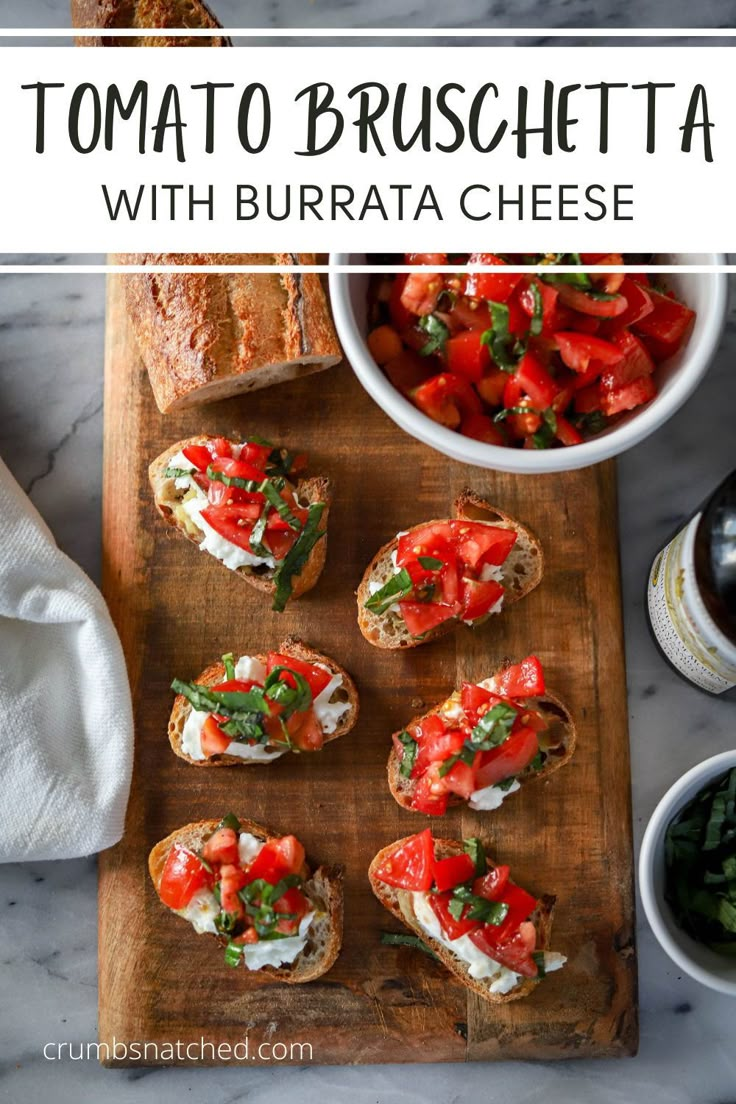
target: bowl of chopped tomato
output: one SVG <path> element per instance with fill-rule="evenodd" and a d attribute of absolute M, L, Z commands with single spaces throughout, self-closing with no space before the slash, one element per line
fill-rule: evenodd
<path fill-rule="evenodd" d="M 697 388 L 717 348 L 727 310 L 727 279 L 724 274 L 683 272 L 661 276 L 638 271 L 611 273 L 609 267 L 632 263 L 632 257 L 619 254 L 404 254 L 370 258 L 350 253 L 331 256 L 334 265 L 387 263 L 411 265 L 416 271 L 398 274 L 331 272 L 330 287 L 334 316 L 342 345 L 362 385 L 403 430 L 456 460 L 491 469 L 533 473 L 569 470 L 599 462 L 634 446 L 663 424 Z M 652 262 L 688 267 L 725 264 L 721 254 L 656 255 Z M 520 264 L 540 266 L 533 274 L 514 270 Z M 472 264 L 492 267 L 493 271 L 466 271 Z M 439 266 L 458 265 L 457 271 L 435 272 Z M 562 264 L 575 267 L 571 273 L 555 271 Z"/>

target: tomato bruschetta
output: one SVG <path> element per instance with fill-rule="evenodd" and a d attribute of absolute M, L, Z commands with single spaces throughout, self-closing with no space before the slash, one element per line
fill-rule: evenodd
<path fill-rule="evenodd" d="M 368 871 L 372 890 L 383 906 L 401 921 L 463 984 L 489 1002 L 500 1003 L 528 996 L 545 975 L 565 965 L 565 955 L 548 950 L 555 898 L 547 895 L 539 899 L 510 880 L 508 866 L 495 864 L 488 858 L 480 839 L 434 839 L 429 828 L 420 833 L 397 841 L 376 854 Z"/>
<path fill-rule="evenodd" d="M 350 675 L 338 663 L 291 636 L 282 643 L 279 651 L 262 655 L 224 656 L 221 662 L 210 665 L 193 683 L 175 679 L 171 687 L 177 692 L 168 727 L 171 746 L 177 755 L 196 766 L 231 766 L 269 763 L 290 751 L 312 752 L 321 750 L 324 744 L 351 731 L 357 720 L 359 708 L 358 692 Z"/>
<path fill-rule="evenodd" d="M 474 811 L 490 811 L 499 807 L 505 799 L 529 781 L 545 779 L 571 759 L 576 743 L 576 729 L 567 707 L 546 690 L 543 668 L 536 656 L 530 656 L 517 665 L 508 665 L 480 683 L 463 682 L 462 687 L 421 717 L 415 717 L 404 729 L 393 734 L 393 747 L 388 760 L 389 787 L 396 801 L 406 809 L 433 816 L 443 815 L 448 807 L 466 801 Z"/>
<path fill-rule="evenodd" d="M 342 869 L 321 866 L 312 871 L 306 861 L 304 848 L 294 836 L 280 837 L 251 821 L 229 814 L 221 821 L 211 820 L 190 824 L 172 833 L 153 848 L 149 857 L 149 872 L 162 903 L 190 923 L 198 934 L 211 933 L 225 946 L 225 964 L 263 973 L 285 983 L 306 983 L 320 977 L 335 963 L 342 942 Z"/>
<path fill-rule="evenodd" d="M 455 517 L 430 521 L 403 532 L 381 548 L 367 568 L 357 592 L 360 630 L 369 643 L 381 648 L 394 649 L 418 646 L 455 629 L 460 623 L 476 626 L 530 592 L 542 580 L 543 554 L 538 540 L 526 527 L 495 508 L 471 490 L 465 490 L 454 503 Z"/>
<path fill-rule="evenodd" d="M 257 588 L 273 595 L 272 609 L 282 612 L 289 600 L 300 596 L 315 585 L 324 566 L 330 494 L 329 480 L 321 477 L 301 479 L 307 458 L 256 438 L 238 442 L 214 436 L 198 436 L 174 444 L 150 464 L 149 477 L 157 510 L 169 525 Z"/>

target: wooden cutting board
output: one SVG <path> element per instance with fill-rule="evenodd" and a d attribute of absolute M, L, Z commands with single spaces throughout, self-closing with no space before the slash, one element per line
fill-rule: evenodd
<path fill-rule="evenodd" d="M 627 704 L 621 616 L 614 465 L 545 477 L 519 477 L 466 467 L 447 459 L 402 433 L 367 396 L 346 364 L 299 382 L 169 416 L 159 415 L 121 305 L 122 275 L 110 277 L 107 311 L 103 528 L 103 589 L 125 649 L 135 708 L 137 748 L 125 840 L 99 858 L 99 1033 L 101 1041 L 234 1044 L 249 1036 L 251 1057 L 261 1041 L 311 1044 L 313 1063 L 361 1063 L 633 1055 L 638 1041 Z M 481 815 L 459 808 L 433 824 L 435 833 L 456 838 L 480 834 L 524 887 L 557 894 L 553 947 L 569 956 L 566 968 L 545 980 L 530 998 L 498 1006 L 480 1000 L 419 951 L 381 945 L 380 931 L 400 928 L 372 896 L 365 872 L 372 857 L 385 844 L 425 827 L 426 819 L 400 809 L 388 792 L 384 773 L 391 733 L 422 708 L 446 696 L 462 679 L 480 680 L 505 657 L 518 659 L 532 651 L 542 658 L 550 687 L 567 701 L 577 718 L 580 740 L 574 762 L 543 785 L 526 787 L 496 813 Z M 346 865 L 344 948 L 333 970 L 312 985 L 286 986 L 225 967 L 221 948 L 160 905 L 145 863 L 152 844 L 186 822 L 220 817 L 230 810 L 302 839 L 312 858 Z M 148 462 L 171 443 L 202 431 L 236 437 L 254 433 L 309 451 L 311 472 L 328 474 L 335 484 L 326 570 L 316 588 L 280 615 L 270 611 L 264 596 L 166 528 L 154 514 L 146 474 Z M 467 484 L 534 529 L 542 540 L 548 564 L 542 585 L 525 600 L 478 631 L 463 628 L 431 645 L 397 655 L 370 647 L 357 630 L 354 591 L 370 558 L 398 530 L 449 512 L 454 495 Z M 166 733 L 173 676 L 190 679 L 224 652 L 266 652 L 294 633 L 341 661 L 356 678 L 362 699 L 357 729 L 316 756 L 287 756 L 271 767 L 199 770 L 172 755 Z M 297 1047 L 290 1060 L 305 1065 L 309 1059 Z"/>

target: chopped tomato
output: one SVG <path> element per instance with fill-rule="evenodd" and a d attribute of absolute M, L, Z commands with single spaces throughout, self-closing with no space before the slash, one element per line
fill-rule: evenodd
<path fill-rule="evenodd" d="M 242 918 L 245 914 L 244 904 L 239 896 L 239 892 L 246 884 L 246 873 L 237 863 L 237 858 L 234 863 L 223 865 L 220 870 L 219 886 L 220 890 L 220 902 L 223 912 L 230 913 Z"/>
<path fill-rule="evenodd" d="M 389 852 L 376 869 L 376 877 L 390 886 L 418 892 L 428 891 L 432 887 L 434 863 L 434 843 L 430 828 L 408 838 Z"/>
<path fill-rule="evenodd" d="M 195 853 L 178 843 L 174 843 L 167 856 L 158 890 L 162 902 L 170 908 L 177 910 L 185 908 L 198 891 L 213 884 L 213 875 L 209 872 Z"/>
<path fill-rule="evenodd" d="M 522 308 L 529 317 L 533 318 L 536 313 L 536 297 L 532 289 L 535 286 L 541 299 L 542 307 L 542 318 L 543 332 L 548 332 L 552 327 L 556 313 L 559 293 L 558 288 L 533 277 L 523 286 L 519 296 L 519 301 Z"/>
<path fill-rule="evenodd" d="M 414 735 L 418 743 L 418 747 L 412 772 L 412 777 L 421 776 L 433 762 L 441 762 L 461 751 L 465 740 L 465 735 L 460 729 L 447 727 L 441 717 L 437 714 L 429 714 L 416 728 Z"/>
<path fill-rule="evenodd" d="M 449 523 L 451 533 L 454 540 L 457 553 L 464 563 L 474 569 L 486 564 L 499 566 L 505 562 L 517 539 L 517 532 L 513 529 L 486 523 L 461 520 L 453 520 Z"/>
<path fill-rule="evenodd" d="M 444 285 L 442 274 L 427 272 L 418 272 L 409 274 L 401 294 L 401 305 L 408 311 L 415 315 L 424 316 L 431 314 L 435 309 Z"/>
<path fill-rule="evenodd" d="M 510 735 L 497 747 L 482 753 L 475 780 L 477 789 L 494 785 L 509 778 L 514 777 L 527 767 L 535 757 L 539 749 L 537 734 L 529 727 L 523 727 Z"/>
<path fill-rule="evenodd" d="M 246 884 L 261 878 L 274 885 L 282 878 L 290 874 L 300 873 L 304 865 L 305 859 L 304 849 L 300 842 L 292 835 L 268 840 L 248 868 L 246 874 Z"/>
<path fill-rule="evenodd" d="M 478 330 L 465 330 L 446 341 L 445 350 L 449 372 L 457 374 L 477 383 L 491 364 L 488 346 L 481 341 L 482 332 Z"/>
<path fill-rule="evenodd" d="M 237 864 L 239 860 L 238 845 L 238 835 L 232 828 L 224 827 L 218 829 L 206 842 L 202 850 L 203 857 L 209 864 Z"/>
<path fill-rule="evenodd" d="M 470 933 L 469 937 L 480 950 L 504 966 L 525 977 L 537 977 L 538 969 L 532 957 L 536 944 L 536 930 L 533 923 L 525 923 L 513 935 L 501 943 L 497 941 L 496 932 L 493 925 L 484 925 Z"/>
<path fill-rule="evenodd" d="M 332 677 L 331 673 L 320 666 L 279 653 L 271 652 L 267 658 L 267 673 L 271 674 L 275 667 L 282 666 L 296 672 L 304 677 L 309 685 L 313 698 L 317 697 L 328 684 Z"/>
<path fill-rule="evenodd" d="M 466 763 L 462 760 L 457 760 L 442 775 L 438 772 L 433 781 L 433 791 L 444 791 L 456 795 L 467 800 L 476 789 L 475 774 L 476 763 L 480 758 L 480 753 L 477 753 L 472 765 Z"/>
<path fill-rule="evenodd" d="M 264 541 L 276 561 L 283 560 L 295 542 L 297 534 L 292 530 L 285 531 L 271 530 L 268 529 L 264 537 Z"/>
<path fill-rule="evenodd" d="M 657 361 L 673 355 L 681 345 L 695 317 L 695 313 L 682 303 L 649 287 L 648 292 L 653 304 L 653 311 L 638 321 L 635 326 L 636 332 L 647 339 L 650 351 Z"/>
<path fill-rule="evenodd" d="M 451 544 L 453 535 L 449 522 L 439 522 L 437 523 L 418 527 L 399 537 L 397 548 L 397 566 L 402 567 L 407 566 L 420 556 L 440 560 L 445 563 L 455 556 Z M 429 569 L 425 569 L 428 575 L 433 572 Z"/>
<path fill-rule="evenodd" d="M 391 383 L 407 397 L 421 384 L 426 381 L 431 373 L 431 369 L 427 358 L 423 358 L 415 351 L 411 349 L 405 349 L 398 356 L 392 359 L 384 366 L 384 370 Z"/>
<path fill-rule="evenodd" d="M 211 714 L 205 719 L 200 736 L 202 751 L 206 758 L 225 753 L 231 742 L 231 738 L 225 734 L 221 732 L 215 715 Z"/>
<path fill-rule="evenodd" d="M 653 298 L 647 289 L 627 275 L 623 280 L 620 288 L 621 294 L 627 299 L 627 308 L 624 312 L 617 316 L 613 323 L 608 323 L 617 327 L 625 327 L 634 325 L 650 314 L 654 309 Z"/>
<path fill-rule="evenodd" d="M 523 390 L 529 397 L 534 405 L 541 409 L 545 409 L 551 405 L 559 390 L 555 382 L 536 356 L 531 351 L 527 351 L 519 363 L 516 373 L 516 378 Z"/>
<path fill-rule="evenodd" d="M 383 325 L 370 332 L 367 339 L 369 350 L 377 364 L 383 366 L 396 357 L 401 355 L 403 348 L 401 337 L 393 327 L 388 325 Z"/>
<path fill-rule="evenodd" d="M 615 343 L 590 335 L 573 332 L 557 332 L 554 336 L 559 348 L 560 354 L 565 364 L 574 371 L 580 373 L 586 372 L 591 361 L 596 361 L 603 365 L 615 364 L 622 360 L 623 352 Z"/>
<path fill-rule="evenodd" d="M 481 710 L 486 711 L 487 707 L 497 702 L 499 698 L 486 689 L 476 684 L 464 682 L 461 691 L 461 705 L 464 712 L 472 724 L 477 723 L 477 719 Z"/>
<path fill-rule="evenodd" d="M 472 879 L 475 872 L 475 865 L 473 860 L 466 852 L 459 854 L 453 855 L 435 862 L 434 869 L 434 880 L 436 888 L 442 892 L 452 889 Z"/>
<path fill-rule="evenodd" d="M 267 463 L 272 450 L 272 446 L 265 444 L 261 444 L 254 442 L 245 442 L 242 447 L 239 455 L 239 459 L 252 465 L 259 470 L 263 470 Z M 302 458 L 306 467 L 306 455 Z M 294 463 L 298 461 L 300 457 L 296 457 Z"/>
<path fill-rule="evenodd" d="M 448 891 L 442 893 L 429 895 L 428 901 L 439 922 L 443 934 L 450 940 L 456 939 L 473 931 L 479 927 L 479 922 L 475 920 L 468 920 L 464 914 L 468 912 L 467 905 L 463 910 L 459 920 L 454 917 L 450 911 L 449 905 L 453 898 L 452 893 Z"/>
<path fill-rule="evenodd" d="M 389 303 L 389 312 L 394 325 L 400 332 L 412 325 L 414 318 L 412 312 L 403 305 L 402 300 L 403 291 L 408 278 L 404 273 L 395 276 L 392 282 Z"/>
<path fill-rule="evenodd" d="M 422 411 L 435 421 L 452 429 L 458 428 L 464 416 L 482 412 L 481 402 L 469 381 L 465 377 L 447 372 L 432 377 L 413 391 L 413 401 Z"/>
<path fill-rule="evenodd" d="M 477 383 L 477 389 L 483 401 L 492 407 L 501 406 L 503 402 L 503 396 L 508 377 L 507 373 L 500 369 L 492 367 L 488 373 Z"/>
<path fill-rule="evenodd" d="M 529 656 L 518 664 L 510 665 L 493 677 L 492 682 L 493 691 L 502 697 L 516 699 L 539 696 L 545 693 L 545 680 L 542 666 L 537 656 Z"/>
<path fill-rule="evenodd" d="M 422 636 L 444 622 L 455 616 L 455 608 L 439 603 L 402 600 L 398 603 L 401 615 L 410 634 L 416 637 Z"/>
<path fill-rule="evenodd" d="M 492 901 L 500 900 L 509 878 L 510 868 L 506 865 L 499 865 L 490 869 L 487 873 L 476 878 L 473 884 L 473 894 Z"/>
<path fill-rule="evenodd" d="M 205 472 L 213 459 L 211 451 L 205 445 L 186 445 L 182 451 L 185 457 L 201 472 Z"/>
<path fill-rule="evenodd" d="M 505 303 L 511 296 L 516 287 L 524 277 L 522 273 L 501 273 L 472 273 L 467 276 L 465 287 L 465 294 L 471 297 L 479 299 Z M 474 253 L 469 256 L 468 264 L 504 266 L 506 262 L 494 254 Z"/>
<path fill-rule="evenodd" d="M 500 899 L 508 905 L 508 912 L 502 924 L 497 927 L 496 934 L 499 941 L 503 941 L 518 929 L 520 925 L 530 917 L 537 907 L 537 899 L 520 886 L 509 880 L 504 888 Z"/>
<path fill-rule="evenodd" d="M 473 414 L 464 419 L 461 425 L 461 432 L 464 436 L 490 444 L 503 446 L 506 442 L 503 430 L 486 415 L 482 414 Z"/>
<path fill-rule="evenodd" d="M 210 466 L 214 472 L 220 473 L 230 478 L 234 478 L 261 483 L 265 477 L 263 471 L 244 460 L 218 457 L 211 461 Z"/>
<path fill-rule="evenodd" d="M 656 368 L 654 362 L 642 341 L 628 330 L 623 330 L 612 337 L 623 355 L 621 360 L 604 371 L 601 375 L 601 385 L 604 391 L 609 391 L 631 382 L 639 377 L 652 374 Z"/>
<path fill-rule="evenodd" d="M 324 743 L 324 733 L 313 708 L 305 712 L 292 715 L 287 724 L 290 738 L 294 746 L 301 751 L 320 751 Z"/>
<path fill-rule="evenodd" d="M 504 593 L 502 584 L 492 579 L 485 581 L 467 578 L 462 579 L 462 619 L 468 621 L 475 620 L 487 614 L 497 603 Z"/>
<path fill-rule="evenodd" d="M 565 419 L 561 414 L 556 414 L 555 435 L 563 445 L 568 446 L 581 443 L 583 438 L 578 429 Z"/>
<path fill-rule="evenodd" d="M 440 816 L 446 813 L 448 805 L 448 795 L 447 791 L 435 792 L 435 785 L 436 777 L 433 771 L 429 770 L 419 778 L 411 802 L 411 807 L 416 811 L 431 816 Z"/>
<path fill-rule="evenodd" d="M 273 905 L 274 912 L 278 914 L 290 914 L 288 918 L 284 918 L 277 921 L 276 930 L 282 934 L 290 934 L 296 932 L 300 921 L 310 908 L 310 903 L 297 887 L 290 887 Z"/>
<path fill-rule="evenodd" d="M 209 506 L 201 511 L 201 515 L 204 519 L 218 534 L 237 546 L 251 552 L 249 540 L 254 523 L 261 511 L 259 505 L 254 503 L 245 503 L 233 505 Z"/>
<path fill-rule="evenodd" d="M 633 409 L 655 397 L 656 389 L 651 376 L 647 375 L 633 381 L 620 387 L 604 392 L 602 396 L 601 408 L 604 414 L 611 415 Z"/>
<path fill-rule="evenodd" d="M 620 294 L 609 296 L 605 293 L 603 298 L 597 293 L 592 293 L 569 285 L 562 284 L 558 286 L 560 300 L 565 305 L 583 314 L 592 315 L 599 318 L 612 318 L 623 314 L 627 308 L 627 302 L 624 296 Z"/>

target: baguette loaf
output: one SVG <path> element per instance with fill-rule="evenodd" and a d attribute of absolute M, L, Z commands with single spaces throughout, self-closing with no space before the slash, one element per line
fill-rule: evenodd
<path fill-rule="evenodd" d="M 307 943 L 304 949 L 292 963 L 278 967 L 264 966 L 259 969 L 259 974 L 287 984 L 299 984 L 314 980 L 329 970 L 336 960 L 341 947 L 343 910 L 342 868 L 338 866 L 320 866 L 306 879 L 302 888 L 316 908 L 316 915 L 309 929 Z M 208 820 L 190 824 L 175 831 L 154 846 L 150 853 L 148 863 L 149 873 L 158 894 L 166 859 L 171 848 L 176 842 L 198 853 L 219 824 L 219 820 Z M 277 837 L 276 833 L 246 818 L 240 818 L 241 831 L 249 833 L 263 841 Z M 223 944 L 227 944 L 227 937 L 216 937 Z"/>
<path fill-rule="evenodd" d="M 205 535 L 189 520 L 187 525 L 178 508 L 186 492 L 177 488 L 175 479 L 167 477 L 165 473 L 172 458 L 187 445 L 203 445 L 213 438 L 209 435 L 200 435 L 177 442 L 155 459 L 149 466 L 149 481 L 153 492 L 155 507 L 165 522 L 187 539 L 199 545 Z M 325 534 L 314 545 L 303 568 L 293 579 L 290 600 L 297 598 L 315 586 L 323 569 L 326 556 L 328 514 L 331 496 L 330 481 L 322 476 L 300 480 L 296 485 L 296 491 L 300 501 L 310 504 L 321 502 L 326 504 L 319 523 L 319 531 Z M 236 573 L 258 590 L 271 594 L 275 593 L 274 569 L 244 565 L 235 569 Z"/>
<path fill-rule="evenodd" d="M 343 684 L 336 693 L 340 699 L 349 702 L 349 709 L 338 723 L 334 732 L 325 735 L 325 744 L 347 733 L 355 726 L 359 711 L 359 700 L 355 683 L 346 670 L 332 659 L 318 652 L 296 637 L 289 636 L 280 644 L 279 653 L 310 663 L 323 664 L 333 674 L 341 674 Z M 168 725 L 168 733 L 171 746 L 176 755 L 195 766 L 220 766 L 255 765 L 258 761 L 225 754 L 215 756 L 202 760 L 194 760 L 182 749 L 182 738 L 185 723 L 192 709 L 191 703 L 182 695 L 177 694 Z M 209 666 L 194 682 L 206 686 L 214 686 L 224 681 L 226 677 L 224 663 L 218 662 Z M 257 659 L 265 665 L 268 657 L 260 654 Z"/>
<path fill-rule="evenodd" d="M 545 781 L 556 771 L 569 762 L 574 753 L 577 737 L 575 724 L 569 711 L 561 700 L 548 691 L 542 697 L 524 699 L 529 708 L 539 710 L 548 722 L 548 728 L 538 734 L 540 749 L 546 756 L 543 766 L 539 770 L 528 766 L 518 777 L 522 785 L 535 781 Z M 401 762 L 392 746 L 387 766 L 389 788 L 396 801 L 404 808 L 415 813 L 411 803 L 417 788 L 417 779 L 402 776 L 400 772 Z M 405 728 L 419 724 L 425 717 L 442 711 L 447 705 L 459 702 L 460 694 L 456 691 L 446 700 L 437 704 L 421 716 L 415 716 Z M 455 806 L 465 803 L 461 797 L 450 793 L 448 805 Z M 500 674 L 507 664 L 495 673 Z"/>
<path fill-rule="evenodd" d="M 218 29 L 221 25 L 202 0 L 71 0 L 72 25 L 78 28 L 98 27 L 106 30 L 123 29 L 139 29 L 143 32 L 150 29 Z M 106 37 L 79 37 L 75 40 L 76 46 L 121 46 L 140 47 L 153 46 L 221 47 L 233 45 L 226 36 L 199 37 L 175 36 L 148 37 L 142 36 Z"/>
<path fill-rule="evenodd" d="M 164 413 L 284 382 L 328 368 L 340 360 L 341 353 L 320 279 L 317 274 L 151 273 L 124 275 L 126 308 L 159 408 Z M 127 264 L 268 264 L 315 263 L 313 254 L 123 254 L 118 259 Z"/>
<path fill-rule="evenodd" d="M 472 490 L 466 488 L 454 502 L 454 518 L 485 523 L 497 527 L 515 530 L 518 534 L 516 543 L 502 566 L 502 582 L 505 591 L 504 606 L 512 604 L 525 596 L 540 583 L 543 573 L 543 554 L 541 545 L 532 532 L 520 523 L 493 506 Z M 402 619 L 394 615 L 377 615 L 364 607 L 371 594 L 371 583 L 382 586 L 390 580 L 395 572 L 391 554 L 398 548 L 398 537 L 394 538 L 380 549 L 366 569 L 357 592 L 359 629 L 368 642 L 379 648 L 392 649 L 416 647 L 453 631 L 461 623 L 456 617 L 446 621 L 419 638 L 411 636 Z M 428 522 L 414 528 L 423 528 L 436 522 Z"/>
<path fill-rule="evenodd" d="M 490 1003 L 499 1004 L 506 1003 L 531 995 L 540 979 L 522 978 L 516 986 L 507 993 L 494 993 L 489 990 L 492 979 L 475 979 L 470 975 L 467 964 L 444 945 L 427 933 L 419 923 L 414 912 L 410 892 L 391 887 L 376 877 L 376 870 L 389 854 L 412 837 L 405 837 L 382 849 L 373 859 L 369 868 L 369 880 L 374 894 L 383 906 L 424 942 L 441 962 L 468 988 Z M 531 917 L 537 932 L 537 950 L 549 950 L 553 913 L 556 897 L 546 895 L 539 899 L 537 908 Z M 435 839 L 435 858 L 441 859 L 462 853 L 463 847 L 461 842 L 449 839 Z M 495 865 L 487 858 L 487 867 L 490 871 Z"/>

